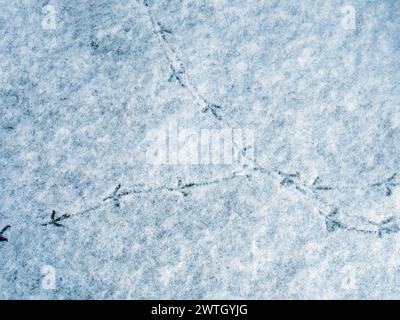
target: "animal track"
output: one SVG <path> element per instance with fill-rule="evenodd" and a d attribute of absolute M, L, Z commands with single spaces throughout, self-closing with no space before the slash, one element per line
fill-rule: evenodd
<path fill-rule="evenodd" d="M 374 187 L 381 189 L 383 189 L 385 192 L 386 196 L 391 196 L 393 192 L 393 188 L 394 188 L 400 185 L 400 182 L 396 180 L 397 177 L 397 173 L 394 173 L 393 175 L 386 179 L 380 182 L 372 184 L 371 186 Z"/>
<path fill-rule="evenodd" d="M 65 221 L 71 218 L 93 213 L 100 208 L 110 203 L 118 209 L 121 205 L 120 200 L 129 195 L 141 195 L 162 192 L 177 192 L 186 197 L 190 195 L 192 189 L 210 186 L 241 179 L 249 179 L 254 175 L 258 173 L 276 178 L 283 189 L 292 188 L 300 193 L 313 203 L 315 208 L 319 208 L 318 213 L 324 217 L 326 228 L 328 232 L 333 232 L 339 229 L 368 234 L 374 234 L 381 238 L 384 234 L 400 233 L 400 227 L 395 221 L 394 216 L 385 219 L 380 222 L 375 222 L 367 219 L 362 216 L 352 216 L 350 222 L 344 222 L 345 216 L 340 215 L 340 210 L 335 206 L 324 201 L 318 196 L 318 192 L 328 192 L 336 188 L 321 184 L 321 178 L 316 176 L 311 185 L 301 179 L 301 174 L 297 172 L 293 173 L 288 173 L 278 170 L 271 170 L 258 166 L 251 167 L 243 174 L 234 173 L 230 175 L 216 179 L 210 180 L 184 183 L 179 178 L 176 187 L 166 186 L 162 186 L 150 187 L 142 185 L 137 185 L 133 188 L 128 190 L 123 190 L 121 184 L 118 184 L 108 196 L 104 197 L 100 203 L 84 210 L 73 213 L 66 213 L 59 215 L 53 209 L 50 215 L 50 220 L 39 225 L 41 226 L 48 226 L 63 227 L 62 221 Z M 371 184 L 370 187 L 392 187 L 399 185 L 393 181 L 397 174 L 393 174 L 390 178 L 378 183 Z M 12 227 L 8 225 L 0 231 L 0 242 L 6 242 L 9 240 L 3 234 Z M 365 187 L 360 185 L 360 189 Z M 349 188 L 353 190 L 354 186 Z"/>
<path fill-rule="evenodd" d="M 172 33 L 171 30 L 163 26 L 160 22 L 156 21 L 149 7 L 148 1 L 139 1 L 142 3 L 146 10 L 152 25 L 153 33 L 157 35 L 157 39 L 168 62 L 171 74 L 167 81 L 176 80 L 182 88 L 184 88 L 192 97 L 203 113 L 210 112 L 216 120 L 222 120 L 222 116 L 218 113 L 221 111 L 222 107 L 209 101 L 201 95 L 196 87 L 191 82 L 187 74 L 185 67 L 174 51 L 169 43 L 166 35 Z"/>
<path fill-rule="evenodd" d="M 179 179 L 176 186 L 158 186 L 152 187 L 140 185 L 128 190 L 123 190 L 121 184 L 117 185 L 109 195 L 103 198 L 101 202 L 94 206 L 77 212 L 58 215 L 56 211 L 52 210 L 49 221 L 39 225 L 48 226 L 63 227 L 63 222 L 71 218 L 93 213 L 100 208 L 110 203 L 116 208 L 121 208 L 121 199 L 129 195 L 142 195 L 160 192 L 176 192 L 188 198 L 193 189 L 207 186 L 216 185 L 238 179 L 248 179 L 258 172 L 274 177 L 282 188 L 288 189 L 292 188 L 300 193 L 313 203 L 319 214 L 323 216 L 327 232 L 333 232 L 339 229 L 350 231 L 376 235 L 380 237 L 386 234 L 398 233 L 400 229 L 393 216 L 377 222 L 366 219 L 361 215 L 349 218 L 350 222 L 346 221 L 339 208 L 322 200 L 318 194 L 340 188 L 323 184 L 319 175 L 311 183 L 303 181 L 300 172 L 288 173 L 278 170 L 271 170 L 256 166 L 251 168 L 243 175 L 234 174 L 214 180 L 191 182 L 185 183 Z M 173 32 L 155 20 L 148 3 L 148 1 L 141 1 L 151 22 L 153 32 L 157 37 L 160 46 L 168 62 L 171 73 L 167 81 L 175 81 L 190 94 L 203 113 L 210 113 L 216 120 L 222 120 L 221 112 L 222 107 L 205 99 L 191 82 L 183 64 L 170 45 L 167 36 Z M 397 173 L 393 173 L 390 177 L 379 182 L 364 186 L 348 186 L 349 191 L 355 188 L 371 188 L 384 192 L 387 197 L 392 196 L 394 188 L 400 185 Z M 8 224 L 0 232 L 0 242 L 8 242 L 8 238 L 4 234 L 12 227 Z M 92 46 L 95 50 L 98 44 L 92 42 Z"/>
<path fill-rule="evenodd" d="M 319 177 L 315 178 L 310 187 L 307 183 L 301 180 L 301 173 L 285 173 L 279 170 L 271 171 L 257 166 L 252 168 L 242 175 L 234 174 L 214 180 L 203 181 L 184 183 L 179 179 L 177 185 L 174 187 L 165 186 L 151 187 L 140 186 L 129 190 L 122 190 L 120 183 L 115 187 L 111 194 L 103 199 L 102 203 L 94 207 L 72 214 L 66 214 L 56 217 L 55 211 L 52 212 L 50 221 L 43 224 L 45 226 L 50 225 L 61 226 L 60 222 L 69 218 L 92 212 L 108 202 L 111 202 L 116 208 L 120 208 L 120 200 L 124 197 L 131 195 L 149 194 L 162 191 L 169 192 L 179 192 L 185 197 L 189 195 L 191 190 L 196 188 L 220 184 L 238 179 L 249 179 L 257 172 L 277 178 L 280 184 L 283 188 L 293 188 L 311 200 L 315 201 L 315 207 L 319 207 L 323 206 L 325 210 L 319 210 L 319 214 L 324 216 L 326 225 L 327 231 L 332 232 L 338 229 L 343 229 L 349 231 L 353 231 L 365 233 L 372 233 L 380 236 L 391 233 L 398 233 L 400 229 L 394 221 L 394 217 L 389 218 L 379 223 L 368 220 L 361 216 L 352 217 L 354 221 L 356 219 L 369 228 L 360 227 L 356 225 L 350 225 L 342 220 L 338 208 L 321 200 L 316 194 L 321 191 L 325 192 L 334 190 L 334 188 L 320 184 L 321 180 Z"/>
<path fill-rule="evenodd" d="M 4 234 L 7 230 L 11 228 L 11 226 L 9 225 L 5 226 L 0 232 L 0 242 L 8 242 L 8 240 L 4 235 Z"/>

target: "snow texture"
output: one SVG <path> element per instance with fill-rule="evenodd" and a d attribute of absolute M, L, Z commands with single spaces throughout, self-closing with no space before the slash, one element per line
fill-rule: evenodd
<path fill-rule="evenodd" d="M 313 0 L 303 1 L 273 0 L 144 1 L 134 0 L 0 0 L 0 299 L 373 299 L 400 298 L 400 0 Z M 149 133 L 174 123 L 181 129 L 254 129 L 254 143 L 240 151 L 244 158 L 250 149 L 255 161 L 220 164 L 153 164 L 148 161 Z"/>

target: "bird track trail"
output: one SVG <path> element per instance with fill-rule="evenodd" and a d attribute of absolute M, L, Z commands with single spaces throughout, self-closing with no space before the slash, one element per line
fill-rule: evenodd
<path fill-rule="evenodd" d="M 255 166 L 243 174 L 233 173 L 227 176 L 216 179 L 183 183 L 179 180 L 177 186 L 136 186 L 125 191 L 119 183 L 110 194 L 103 198 L 99 203 L 80 211 L 58 215 L 53 209 L 47 222 L 34 224 L 34 226 L 47 227 L 45 226 L 63 227 L 65 222 L 69 219 L 89 215 L 110 204 L 117 208 L 121 206 L 120 200 L 128 196 L 139 196 L 148 195 L 160 192 L 177 193 L 187 197 L 194 188 L 208 187 L 241 179 L 245 180 L 250 179 L 257 173 L 271 176 L 278 180 L 283 189 L 292 189 L 301 194 L 305 199 L 309 201 L 318 212 L 325 220 L 326 228 L 329 233 L 338 229 L 353 232 L 376 235 L 380 237 L 385 234 L 396 233 L 400 231 L 400 227 L 396 224 L 394 215 L 379 222 L 369 220 L 360 215 L 351 217 L 343 215 L 335 205 L 328 203 L 321 198 L 320 194 L 334 190 L 344 190 L 367 189 L 372 188 L 384 191 L 387 197 L 391 196 L 394 188 L 400 185 L 397 173 L 382 181 L 376 183 L 365 185 L 330 186 L 322 185 L 319 177 L 315 178 L 311 185 L 302 179 L 300 173 L 285 173 L 279 170 L 268 170 L 259 166 Z M 152 31 L 157 37 L 158 42 L 168 62 L 171 72 L 170 81 L 175 79 L 183 89 L 187 91 L 204 113 L 209 112 L 218 120 L 223 120 L 219 113 L 223 107 L 212 103 L 202 96 L 191 82 L 183 64 L 177 56 L 168 41 L 167 36 L 171 31 L 162 26 L 154 17 L 146 0 L 139 1 L 146 11 L 151 23 Z M 7 225 L 0 230 L 0 242 L 8 242 L 7 234 L 12 227 Z M 27 228 L 33 224 L 20 225 L 20 228 Z"/>
<path fill-rule="evenodd" d="M 156 21 L 147 1 L 139 1 L 144 7 L 152 25 L 152 31 L 157 37 L 158 42 L 169 64 L 171 74 L 168 80 L 170 81 L 174 79 L 178 82 L 181 87 L 188 91 L 188 92 L 195 102 L 201 109 L 202 113 L 210 112 L 218 120 L 222 120 L 222 116 L 218 113 L 222 108 L 221 106 L 210 102 L 200 94 L 198 90 L 191 82 L 188 76 L 185 68 L 183 64 L 176 54 L 169 42 L 166 35 L 172 31 L 162 26 L 160 22 Z"/>
<path fill-rule="evenodd" d="M 278 170 L 269 170 L 259 166 L 255 166 L 240 173 L 235 172 L 229 175 L 214 179 L 201 181 L 195 181 L 183 183 L 180 179 L 176 186 L 169 186 L 165 185 L 157 186 L 151 186 L 137 185 L 132 188 L 126 190 L 122 188 L 121 184 L 118 184 L 108 196 L 102 198 L 99 203 L 80 211 L 58 215 L 56 211 L 52 210 L 49 221 L 34 225 L 44 227 L 48 226 L 65 227 L 62 223 L 69 219 L 80 217 L 94 213 L 99 209 L 106 206 L 111 205 L 116 208 L 121 208 L 120 200 L 128 196 L 141 196 L 160 193 L 158 192 L 177 193 L 185 197 L 189 196 L 191 191 L 197 188 L 214 186 L 230 182 L 236 180 L 251 180 L 256 174 L 265 175 L 274 178 L 280 185 L 282 189 L 291 189 L 302 195 L 325 220 L 326 228 L 329 233 L 339 229 L 352 232 L 376 235 L 380 237 L 386 234 L 396 233 L 400 231 L 400 227 L 395 222 L 394 216 L 385 219 L 379 222 L 369 220 L 360 215 L 350 217 L 340 214 L 340 210 L 334 205 L 323 200 L 320 195 L 321 192 L 328 192 L 336 188 L 322 185 L 319 177 L 315 178 L 312 184 L 308 183 L 301 179 L 300 173 L 288 173 Z M 388 184 L 393 188 L 400 184 L 396 179 L 397 174 L 393 174 L 391 177 L 380 182 L 363 186 L 359 186 L 360 189 L 373 188 L 386 189 Z M 9 224 L 0 231 L 0 242 L 6 242 L 9 240 L 4 234 L 12 227 Z M 354 190 L 357 186 L 349 186 L 350 190 Z"/>

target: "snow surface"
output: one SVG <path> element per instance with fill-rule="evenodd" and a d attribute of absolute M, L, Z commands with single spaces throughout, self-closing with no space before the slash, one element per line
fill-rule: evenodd
<path fill-rule="evenodd" d="M 172 1 L 101 0 L 0 0 L 0 232 L 0 277 L 0 299 L 237 299 L 367 299 L 400 298 L 400 18 L 400 0 L 366 0 L 264 1 L 246 0 Z M 254 161 L 225 164 L 149 164 L 150 132 L 162 132 L 173 121 L 181 129 L 253 129 L 255 139 L 241 154 L 254 153 Z M 49 274 L 54 272 L 54 285 L 48 286 Z"/>

